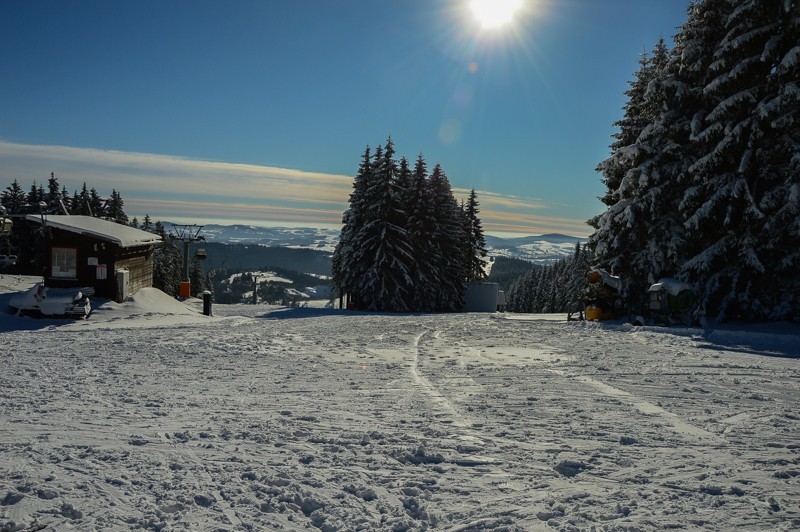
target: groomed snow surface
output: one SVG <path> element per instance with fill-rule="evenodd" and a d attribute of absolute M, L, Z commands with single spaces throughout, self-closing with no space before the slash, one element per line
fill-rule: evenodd
<path fill-rule="evenodd" d="M 376 315 L 320 309 L 214 305 L 215 317 L 202 316 L 200 301 L 181 303 L 149 288 L 124 304 L 102 303 L 85 322 L 0 315 L 0 530 L 561 530 L 580 529 L 615 530 L 707 529 L 787 530 L 800 528 L 800 333 L 790 325 L 745 331 L 655 328 L 567 321 L 538 316 L 471 314 L 431 315 Z M 1 276 L 6 291 L 20 288 L 27 280 Z"/>

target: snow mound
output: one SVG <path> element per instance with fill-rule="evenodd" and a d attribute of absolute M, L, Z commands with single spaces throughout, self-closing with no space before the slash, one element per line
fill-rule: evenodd
<path fill-rule="evenodd" d="M 202 314 L 202 306 L 195 304 L 198 300 L 191 299 L 184 301 L 178 300 L 155 288 L 143 288 L 121 303 L 110 301 L 100 301 L 97 307 L 93 308 L 88 320 L 76 325 L 82 327 L 120 328 L 157 326 L 166 326 L 197 323 L 204 323 L 214 318 Z"/>
<path fill-rule="evenodd" d="M 124 303 L 120 304 L 112 303 L 115 305 L 139 312 L 157 312 L 167 314 L 187 314 L 196 315 L 197 311 L 178 300 L 155 288 L 143 288 L 133 295 L 128 297 Z"/>

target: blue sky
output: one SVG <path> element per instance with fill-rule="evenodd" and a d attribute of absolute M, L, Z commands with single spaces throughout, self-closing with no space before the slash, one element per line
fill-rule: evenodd
<path fill-rule="evenodd" d="M 391 134 L 399 154 L 414 159 L 421 151 L 430 165 L 441 163 L 458 193 L 477 188 L 487 232 L 589 234 L 584 220 L 602 211 L 600 177 L 593 169 L 608 153 L 614 121 L 621 117 L 627 87 L 642 52 L 650 50 L 661 35 L 670 41 L 685 18 L 689 0 L 526 0 L 514 23 L 489 31 L 476 21 L 465 0 L 353 0 L 115 1 L 28 0 L 0 2 L 0 187 L 17 178 L 23 186 L 47 180 L 52 170 L 68 189 L 79 189 L 84 180 L 103 194 L 120 190 L 129 214 L 196 223 L 244 221 L 259 225 L 335 226 L 346 206 L 352 178 L 364 147 L 383 143 Z"/>

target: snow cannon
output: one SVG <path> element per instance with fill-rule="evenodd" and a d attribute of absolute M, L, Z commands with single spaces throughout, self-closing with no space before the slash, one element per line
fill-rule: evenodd
<path fill-rule="evenodd" d="M 622 278 L 613 275 L 602 269 L 595 269 L 590 272 L 588 276 L 589 290 L 588 288 L 589 297 L 585 307 L 584 313 L 587 320 L 598 321 L 613 319 L 622 308 L 622 302 L 620 298 L 620 293 L 622 290 Z"/>
<path fill-rule="evenodd" d="M 648 308 L 653 315 L 667 322 L 676 320 L 688 324 L 691 320 L 691 315 L 696 303 L 696 296 L 689 284 L 672 278 L 663 278 L 648 288 Z"/>

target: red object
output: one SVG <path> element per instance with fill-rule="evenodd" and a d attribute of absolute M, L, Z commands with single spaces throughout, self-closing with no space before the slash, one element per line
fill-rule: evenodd
<path fill-rule="evenodd" d="M 183 282 L 181 282 L 180 285 L 179 296 L 185 298 L 190 298 L 191 296 L 191 283 L 187 281 Z"/>

